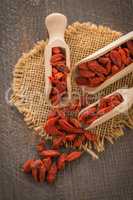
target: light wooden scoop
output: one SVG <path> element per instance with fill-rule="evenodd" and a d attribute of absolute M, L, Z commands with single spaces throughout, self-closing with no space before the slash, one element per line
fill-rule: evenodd
<path fill-rule="evenodd" d="M 76 75 L 76 71 L 77 67 L 79 64 L 94 60 L 102 56 L 107 53 L 113 49 L 114 49 L 118 47 L 128 41 L 133 39 L 133 31 L 132 31 L 113 42 L 101 49 L 100 49 L 94 53 L 76 63 L 73 72 L 74 76 Z M 83 90 L 85 89 L 88 93 L 89 94 L 93 95 L 116 81 L 130 73 L 133 72 L 133 63 L 131 63 L 123 69 L 111 77 L 103 82 L 102 84 L 96 87 L 92 87 L 80 86 Z"/>
<path fill-rule="evenodd" d="M 46 17 L 45 23 L 49 34 L 49 40 L 47 46 L 46 46 L 44 55 L 45 59 L 45 94 L 47 102 L 50 103 L 49 97 L 52 87 L 51 82 L 48 78 L 52 76 L 52 67 L 50 62 L 52 54 L 52 48 L 55 47 L 60 47 L 64 49 L 65 50 L 66 58 L 66 64 L 69 69 L 70 69 L 70 52 L 69 48 L 64 39 L 64 35 L 65 29 L 67 25 L 67 17 L 59 13 L 52 13 Z M 71 79 L 70 74 L 68 74 L 67 79 L 67 86 L 68 98 L 64 100 L 68 101 L 71 99 Z M 65 101 L 60 103 L 63 105 L 67 103 Z"/>
<path fill-rule="evenodd" d="M 102 116 L 97 119 L 93 122 L 87 127 L 84 129 L 88 130 L 94 128 L 99 125 L 105 122 L 119 114 L 122 113 L 126 112 L 132 105 L 133 103 L 133 88 L 128 88 L 130 89 L 119 89 L 110 94 L 106 96 L 105 97 L 105 98 L 117 93 L 117 94 L 119 93 L 123 98 L 123 102 L 122 102 L 117 106 L 113 109 L 107 113 L 106 113 Z M 91 107 L 96 105 L 98 104 L 100 100 L 96 101 L 96 102 L 81 110 L 78 116 L 80 116 L 82 114 Z"/>

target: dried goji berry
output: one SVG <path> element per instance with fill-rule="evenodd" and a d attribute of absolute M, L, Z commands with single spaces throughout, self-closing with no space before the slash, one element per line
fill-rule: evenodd
<path fill-rule="evenodd" d="M 47 134 L 52 135 L 65 135 L 63 133 L 56 128 L 56 124 L 59 118 L 59 116 L 55 117 L 54 117 L 47 120 L 44 126 L 44 130 L 45 130 Z"/>
<path fill-rule="evenodd" d="M 57 149 L 61 146 L 63 145 L 63 141 L 64 137 L 60 137 L 53 139 L 53 143 L 52 147 L 53 149 Z"/>
<path fill-rule="evenodd" d="M 60 72 L 57 73 L 53 76 L 57 79 L 61 79 L 64 75 L 64 73 Z"/>
<path fill-rule="evenodd" d="M 52 161 L 50 157 L 46 157 L 48 158 L 44 158 L 42 161 L 47 171 L 48 171 L 52 163 Z"/>
<path fill-rule="evenodd" d="M 58 70 L 54 67 L 53 66 L 52 71 L 53 75 L 57 74 L 58 72 Z"/>
<path fill-rule="evenodd" d="M 39 181 L 38 175 L 39 173 L 39 169 L 42 165 L 44 163 L 40 160 L 36 160 L 31 164 L 32 174 L 32 175 L 35 180 L 35 181 Z"/>
<path fill-rule="evenodd" d="M 58 169 L 57 171 L 57 167 L 56 163 L 53 163 L 50 168 L 47 175 L 47 179 L 48 183 L 53 183 L 56 177 L 57 173 Z"/>
<path fill-rule="evenodd" d="M 86 63 L 81 63 L 78 67 L 78 69 L 84 70 L 88 70 L 87 63 L 85 62 Z"/>
<path fill-rule="evenodd" d="M 131 56 L 130 55 L 129 49 L 127 48 L 122 48 L 126 54 L 127 57 Z"/>
<path fill-rule="evenodd" d="M 107 73 L 106 69 L 95 60 L 93 61 L 89 61 L 88 64 L 88 68 L 94 72 L 95 72 L 95 71 L 106 75 Z"/>
<path fill-rule="evenodd" d="M 64 60 L 64 55 L 61 53 L 53 55 L 52 54 L 51 63 L 51 64 L 61 61 L 63 58 Z"/>
<path fill-rule="evenodd" d="M 45 151 L 45 141 L 46 140 L 42 139 L 39 144 L 36 145 L 36 150 L 39 152 L 43 151 L 44 149 Z"/>
<path fill-rule="evenodd" d="M 32 168 L 32 175 L 35 181 L 38 182 L 39 181 L 38 178 L 38 171 L 39 173 L 38 168 Z"/>
<path fill-rule="evenodd" d="M 38 172 L 38 176 L 39 182 L 44 182 L 46 174 L 46 168 L 44 164 L 42 164 L 39 169 Z"/>
<path fill-rule="evenodd" d="M 71 161 L 78 159 L 81 155 L 81 152 L 77 151 L 74 151 L 70 153 L 66 156 L 66 161 L 70 162 Z"/>
<path fill-rule="evenodd" d="M 115 74 L 120 71 L 119 67 L 117 65 L 113 65 L 111 70 L 113 75 L 114 74 Z"/>
<path fill-rule="evenodd" d="M 31 163 L 31 168 L 38 168 L 44 163 L 40 160 L 35 160 L 35 161 Z"/>
<path fill-rule="evenodd" d="M 75 134 L 70 134 L 65 136 L 65 141 L 70 142 L 74 141 L 74 140 L 77 135 Z"/>
<path fill-rule="evenodd" d="M 95 87 L 99 85 L 104 81 L 103 77 L 99 77 L 101 76 L 90 79 L 90 83 L 88 84 L 92 87 Z"/>
<path fill-rule="evenodd" d="M 78 134 L 79 133 L 83 133 L 83 130 L 80 128 L 76 128 L 69 123 L 67 123 L 69 122 L 64 119 L 59 119 L 58 122 L 61 127 L 64 131 L 73 133 Z"/>
<path fill-rule="evenodd" d="M 53 55 L 54 54 L 58 54 L 61 53 L 61 49 L 58 47 L 53 47 L 52 50 Z"/>
<path fill-rule="evenodd" d="M 50 111 L 48 114 L 48 119 L 52 118 L 57 116 L 57 112 L 55 111 Z"/>
<path fill-rule="evenodd" d="M 81 108 L 81 103 L 79 99 L 76 99 L 74 100 L 69 104 L 68 109 L 70 111 L 79 111 Z"/>
<path fill-rule="evenodd" d="M 65 119 L 66 119 L 66 115 L 65 112 L 61 111 L 62 110 L 57 109 L 57 113 L 60 118 Z"/>
<path fill-rule="evenodd" d="M 70 123 L 76 127 L 77 128 L 81 128 L 80 121 L 79 123 L 78 119 L 74 118 L 71 117 L 70 119 Z"/>
<path fill-rule="evenodd" d="M 61 70 L 61 72 L 64 72 L 65 68 L 66 67 L 66 63 L 65 60 L 61 60 L 63 61 L 59 61 L 51 64 L 53 65 L 51 66 L 55 67 L 59 72 L 61 68 L 58 68 L 60 67 L 64 67 L 61 69 L 64 69 L 64 70 Z"/>
<path fill-rule="evenodd" d="M 57 89 L 59 93 L 60 93 L 66 90 L 67 89 L 67 85 L 65 81 L 62 81 L 58 83 L 57 82 L 56 87 Z"/>
<path fill-rule="evenodd" d="M 110 106 L 103 108 L 97 111 L 97 115 L 101 116 L 108 112 L 112 110 L 113 106 Z"/>
<path fill-rule="evenodd" d="M 106 65 L 109 61 L 110 63 L 110 58 L 106 57 L 101 57 L 98 59 L 98 63 L 99 62 L 104 65 Z"/>
<path fill-rule="evenodd" d="M 110 53 L 110 57 L 113 63 L 119 67 L 121 68 L 122 64 L 121 56 L 120 55 L 118 51 L 116 50 L 112 50 Z"/>
<path fill-rule="evenodd" d="M 58 157 L 60 154 L 60 152 L 56 150 L 45 150 L 41 152 L 40 155 L 44 157 Z"/>
<path fill-rule="evenodd" d="M 58 170 L 64 169 L 66 158 L 66 154 L 64 153 L 60 155 L 57 162 L 57 166 Z"/>
<path fill-rule="evenodd" d="M 89 79 L 81 77 L 77 77 L 76 80 L 77 85 L 83 85 L 88 86 L 89 84 Z"/>
<path fill-rule="evenodd" d="M 45 128 L 46 133 L 50 131 L 49 129 L 51 129 L 49 128 L 55 126 L 56 122 L 58 121 L 59 117 L 57 117 L 59 116 L 48 119 L 44 125 L 44 130 Z"/>
<path fill-rule="evenodd" d="M 107 73 L 109 74 L 111 70 L 111 62 L 108 62 L 106 65 Z"/>
<path fill-rule="evenodd" d="M 99 102 L 98 109 L 101 109 L 107 107 L 107 104 L 108 102 L 106 98 L 101 98 Z"/>
<path fill-rule="evenodd" d="M 118 51 L 121 57 L 122 63 L 125 65 L 127 65 L 127 56 L 125 51 L 121 48 L 119 48 Z"/>
<path fill-rule="evenodd" d="M 22 169 L 23 172 L 27 173 L 31 172 L 31 166 L 34 161 L 34 159 L 30 159 L 28 160 L 23 164 Z"/>
<path fill-rule="evenodd" d="M 88 78 L 95 77 L 95 73 L 89 70 L 79 70 L 79 75 L 82 77 Z"/>
<path fill-rule="evenodd" d="M 73 146 L 76 147 L 80 147 L 82 143 L 83 142 L 79 139 L 81 138 L 76 138 L 74 141 Z"/>

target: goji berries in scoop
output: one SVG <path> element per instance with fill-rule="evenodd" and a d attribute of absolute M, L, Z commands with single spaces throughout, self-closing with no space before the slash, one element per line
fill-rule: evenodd
<path fill-rule="evenodd" d="M 60 104 L 60 102 L 64 99 L 68 97 L 67 79 L 69 73 L 69 69 L 67 65 L 66 64 L 66 57 L 64 49 L 60 47 L 53 47 L 52 50 L 51 64 L 52 66 L 52 76 L 48 78 L 51 82 L 52 87 L 51 92 L 49 97 L 52 105 L 56 106 L 56 105 Z"/>
<path fill-rule="evenodd" d="M 80 122 L 81 122 L 83 126 L 87 126 L 94 122 L 97 119 L 107 113 L 113 109 L 121 103 L 123 102 L 123 99 L 121 95 L 117 93 L 115 94 L 114 94 L 110 96 L 105 98 L 101 98 L 98 104 L 97 104 L 92 107 L 90 107 L 82 113 L 81 114 L 78 118 Z"/>
<path fill-rule="evenodd" d="M 100 85 L 105 81 L 126 67 L 133 62 L 133 40 L 131 40 L 127 42 L 116 48 L 112 50 L 106 54 L 92 61 L 87 61 L 89 62 L 82 63 L 77 66 L 76 75 L 77 73 L 76 80 L 77 85 L 82 86 L 92 87 L 96 87 Z"/>

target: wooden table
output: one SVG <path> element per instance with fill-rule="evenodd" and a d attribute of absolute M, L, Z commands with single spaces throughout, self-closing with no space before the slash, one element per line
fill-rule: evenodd
<path fill-rule="evenodd" d="M 125 136 L 119 139 L 115 145 L 108 145 L 105 152 L 101 155 L 101 159 L 93 162 L 89 156 L 83 156 L 80 160 L 75 162 L 67 167 L 58 177 L 56 183 L 52 186 L 45 184 L 36 184 L 31 177 L 27 176 L 20 172 L 20 167 L 23 162 L 34 154 L 34 146 L 36 139 L 32 131 L 28 129 L 23 119 L 23 117 L 15 108 L 10 106 L 5 98 L 8 90 L 11 86 L 12 74 L 13 67 L 22 53 L 29 50 L 36 41 L 43 39 L 46 35 L 46 30 L 44 27 L 44 20 L 47 15 L 52 12 L 60 12 L 65 14 L 68 18 L 69 24 L 75 21 L 90 21 L 93 23 L 110 26 L 112 28 L 126 33 L 133 30 L 133 0 L 101 0 L 103 1 L 97 0 L 0 0 L 0 50 L 0 107 L 0 200 L 86 200 L 133 200 L 133 135 L 131 130 L 126 130 Z"/>

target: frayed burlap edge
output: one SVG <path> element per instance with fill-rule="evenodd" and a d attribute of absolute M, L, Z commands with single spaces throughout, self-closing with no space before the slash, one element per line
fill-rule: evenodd
<path fill-rule="evenodd" d="M 50 139 L 49 138 L 44 132 L 42 123 L 38 126 L 34 120 L 34 116 L 30 109 L 26 105 L 23 101 L 23 99 L 21 95 L 21 81 L 23 78 L 26 69 L 26 65 L 27 59 L 32 59 L 36 53 L 37 53 L 46 47 L 46 42 L 42 41 L 39 41 L 30 52 L 23 54 L 21 58 L 20 58 L 15 66 L 15 68 L 13 74 L 13 82 L 12 87 L 13 93 L 11 97 L 11 104 L 15 105 L 21 114 L 22 113 L 24 116 L 24 120 L 28 126 L 29 128 L 33 128 L 39 135 L 46 137 L 46 139 Z M 133 114 L 132 109 L 130 112 L 129 110 L 128 118 L 121 118 L 124 120 L 118 120 L 119 117 L 117 116 L 118 123 L 118 127 L 114 127 L 114 131 L 111 133 L 107 135 L 103 134 L 99 134 L 98 142 L 96 143 L 89 142 L 83 145 L 81 145 L 80 149 L 82 149 L 90 154 L 94 159 L 98 159 L 98 155 L 95 153 L 99 153 L 104 151 L 105 149 L 105 141 L 107 141 L 113 144 L 116 139 L 124 135 L 123 127 L 126 126 L 130 128 L 133 128 Z M 72 25 L 68 26 L 67 30 L 66 31 L 67 37 L 71 36 L 71 34 L 75 34 L 77 30 L 80 31 L 80 28 L 83 31 L 87 29 L 87 31 L 92 31 L 99 32 L 103 33 L 112 32 L 112 34 L 116 35 L 116 38 L 120 37 L 121 33 L 114 31 L 107 27 L 99 26 L 89 23 L 81 23 L 77 22 Z M 67 142 L 66 147 L 73 145 Z M 101 132 L 102 130 L 102 125 L 101 127 Z"/>

